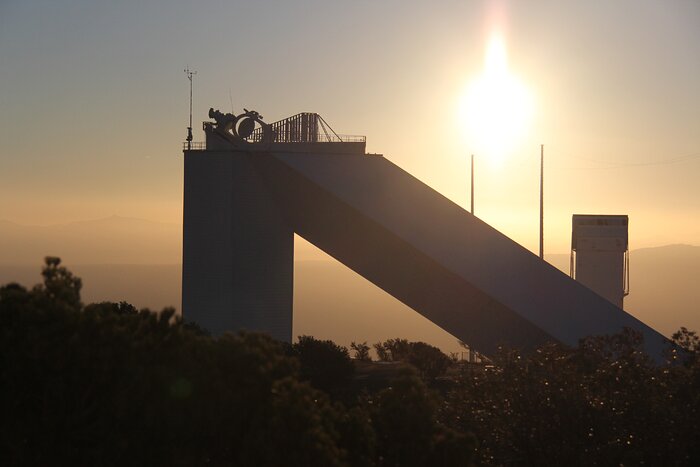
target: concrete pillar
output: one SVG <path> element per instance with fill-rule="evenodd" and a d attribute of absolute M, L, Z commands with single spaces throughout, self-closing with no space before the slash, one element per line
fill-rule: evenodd
<path fill-rule="evenodd" d="M 251 163 L 256 154 L 228 151 L 185 151 L 183 243 L 183 288 L 182 305 L 184 320 L 196 322 L 216 336 L 228 331 L 250 330 L 266 332 L 276 339 L 291 342 L 292 335 L 293 279 L 293 230 L 288 226 Z"/>

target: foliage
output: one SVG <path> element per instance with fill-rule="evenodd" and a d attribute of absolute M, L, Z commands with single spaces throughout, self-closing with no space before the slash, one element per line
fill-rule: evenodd
<path fill-rule="evenodd" d="M 361 343 L 357 343 L 353 341 L 349 347 L 355 352 L 353 357 L 357 360 L 364 361 L 372 361 L 369 353 L 370 349 L 366 341 Z"/>
<path fill-rule="evenodd" d="M 680 330 L 673 334 L 672 338 L 675 345 L 676 345 L 685 351 L 691 359 L 700 353 L 700 338 L 695 331 L 691 331 L 684 327 L 681 327 Z"/>
<path fill-rule="evenodd" d="M 377 432 L 378 448 L 382 461 L 382 465 L 389 466 L 460 465 L 469 465 L 473 456 L 476 442 L 473 437 L 457 433 L 441 425 L 437 418 L 439 399 L 414 372 L 404 370 L 388 387 L 377 394 L 372 412 Z"/>
<path fill-rule="evenodd" d="M 425 380 L 431 380 L 439 376 L 444 375 L 453 362 L 450 358 L 437 348 L 423 342 L 410 342 L 405 339 L 396 338 L 381 342 L 375 343 L 374 347 L 380 361 L 404 361 L 414 366 Z"/>
<path fill-rule="evenodd" d="M 80 281 L 50 259 L 44 269 L 44 284 L 29 290 L 14 283 L 0 288 L 0 409 L 3 415 L 0 425 L 0 457 L 5 465 L 320 465 L 349 465 L 351 458 L 371 457 L 371 451 L 350 454 L 344 443 L 357 450 L 364 446 L 345 433 L 373 433 L 365 417 L 349 417 L 344 407 L 332 404 L 327 396 L 298 379 L 298 362 L 284 355 L 281 344 L 258 334 L 227 335 L 215 340 L 187 328 L 167 309 L 157 314 L 146 311 L 137 312 L 127 304 L 104 303 L 82 307 L 79 297 Z"/>
<path fill-rule="evenodd" d="M 406 359 L 410 352 L 410 345 L 409 340 L 397 338 L 395 339 L 389 339 L 384 342 L 379 342 L 374 344 L 374 347 L 380 361 L 401 361 Z"/>
<path fill-rule="evenodd" d="M 61 259 L 57 257 L 45 257 L 45 266 L 42 271 L 42 275 L 44 279 L 43 287 L 40 285 L 36 291 L 38 295 L 50 301 L 53 306 L 58 307 L 73 308 L 81 306 L 80 297 L 80 291 L 82 287 L 82 283 L 81 279 L 76 277 L 68 270 L 61 265 Z"/>
<path fill-rule="evenodd" d="M 445 374 L 448 368 L 452 365 L 453 361 L 436 347 L 422 342 L 412 342 L 410 349 L 410 353 L 408 357 L 408 362 L 417 368 L 422 378 L 430 380 Z"/>
<path fill-rule="evenodd" d="M 107 314 L 112 313 L 119 315 L 126 315 L 130 314 L 133 315 L 138 314 L 139 310 L 134 306 L 124 301 L 118 303 L 110 302 L 103 302 L 90 304 L 84 307 L 84 312 L 89 313 Z"/>
<path fill-rule="evenodd" d="M 359 384 L 347 348 L 304 335 L 293 345 L 279 343 L 261 334 L 227 334 L 215 340 L 193 323 L 183 323 L 170 307 L 155 313 L 121 302 L 83 305 L 80 298 L 82 282 L 51 256 L 42 271 L 43 283 L 30 289 L 14 283 L 0 287 L 0 458 L 4 465 L 291 465 L 367 466 L 470 465 L 475 458 L 485 465 L 700 465 L 700 337 L 684 328 L 674 335 L 666 366 L 653 363 L 642 351 L 642 336 L 629 330 L 613 335 L 586 338 L 575 349 L 549 343 L 526 355 L 511 349 L 501 349 L 487 365 L 452 361 L 433 346 L 395 338 L 374 345 L 381 363 L 369 362 L 367 342 L 350 346 L 379 384 L 370 390 Z M 408 362 L 412 367 L 384 364 L 393 361 Z"/>
<path fill-rule="evenodd" d="M 297 358 L 301 365 L 301 378 L 307 380 L 314 387 L 321 390 L 334 397 L 339 397 L 343 395 L 350 384 L 354 373 L 354 367 L 351 361 L 347 348 L 340 346 L 329 340 L 319 340 L 309 336 L 299 336 L 298 342 L 291 346 L 291 355 Z"/>
<path fill-rule="evenodd" d="M 503 349 L 489 366 L 464 364 L 456 385 L 447 396 L 443 413 L 453 427 L 474 432 L 480 443 L 479 454 L 483 463 L 497 465 L 691 465 L 698 461 L 698 376 L 682 366 L 657 366 L 643 353 L 641 335 L 626 329 L 621 334 L 586 338 L 574 350 L 557 344 L 546 345 L 529 355 Z"/>

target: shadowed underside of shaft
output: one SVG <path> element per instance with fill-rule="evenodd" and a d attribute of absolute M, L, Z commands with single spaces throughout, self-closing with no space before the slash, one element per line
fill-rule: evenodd
<path fill-rule="evenodd" d="M 570 345 L 589 335 L 613 334 L 628 326 L 643 333 L 647 353 L 660 360 L 666 341 L 662 335 L 547 263 L 384 158 L 375 156 L 276 153 L 254 155 L 251 159 L 265 186 L 292 230 L 456 337 L 488 356 L 501 344 L 526 350 L 548 341 L 557 341 Z"/>

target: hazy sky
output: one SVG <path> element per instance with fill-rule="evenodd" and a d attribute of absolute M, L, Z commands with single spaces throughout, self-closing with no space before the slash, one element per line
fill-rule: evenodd
<path fill-rule="evenodd" d="M 476 215 L 534 251 L 537 247 L 539 144 L 545 143 L 546 247 L 550 252 L 568 252 L 572 213 L 629 214 L 632 248 L 682 242 L 700 244 L 700 1 L 531 1 L 525 2 L 405 1 L 198 1 L 0 0 L 0 218 L 23 223 L 44 224 L 117 215 L 171 222 L 181 222 L 183 143 L 188 115 L 188 82 L 182 70 L 188 64 L 195 70 L 194 140 L 202 140 L 201 123 L 209 107 L 238 112 L 244 107 L 257 109 L 268 123 L 302 111 L 317 111 L 340 133 L 368 135 L 368 151 L 380 153 L 458 203 L 468 207 L 468 154 L 478 150 L 469 140 L 461 102 L 469 85 L 483 73 L 486 49 L 494 36 L 502 37 L 509 70 L 530 93 L 533 107 L 527 133 L 498 164 L 487 154 L 477 154 Z"/>

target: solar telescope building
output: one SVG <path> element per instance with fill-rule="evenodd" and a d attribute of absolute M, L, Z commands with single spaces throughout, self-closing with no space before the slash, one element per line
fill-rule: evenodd
<path fill-rule="evenodd" d="M 293 312 L 293 238 L 296 233 L 481 353 L 489 355 L 501 344 L 528 350 L 549 340 L 575 346 L 581 337 L 619 332 L 626 326 L 642 332 L 649 353 L 659 359 L 666 341 L 660 334 L 621 309 L 621 303 L 612 302 L 563 273 L 380 155 L 365 155 L 365 138 L 338 136 L 317 113 L 303 113 L 268 125 L 257 112 L 247 111 L 239 116 L 212 111 L 204 127 L 207 141 L 184 149 L 183 315 L 215 334 L 243 329 L 267 332 L 278 340 L 291 341 Z"/>

